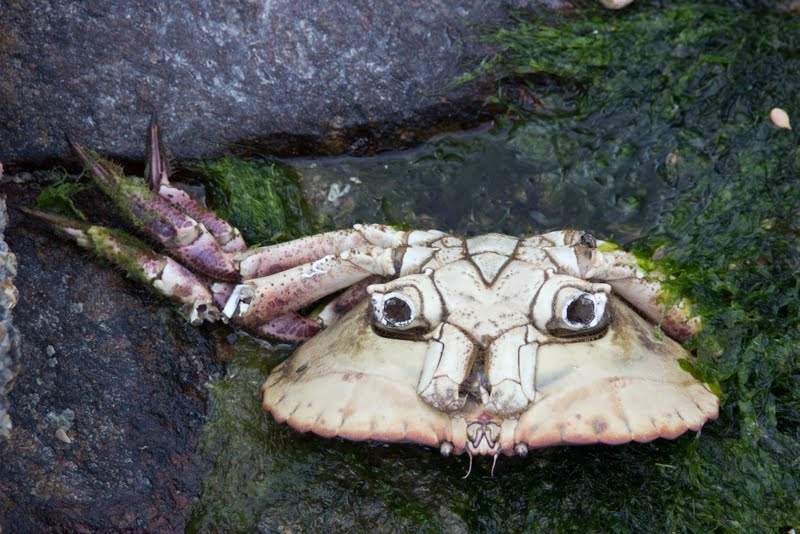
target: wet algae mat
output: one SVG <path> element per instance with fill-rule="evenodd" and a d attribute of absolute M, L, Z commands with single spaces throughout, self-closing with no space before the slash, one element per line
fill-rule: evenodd
<path fill-rule="evenodd" d="M 267 371 L 290 352 L 288 347 L 268 351 L 245 337 L 235 344 L 227 378 L 211 385 L 213 407 L 201 449 L 214 463 L 189 523 L 189 531 L 373 531 L 490 532 L 513 531 L 669 531 L 776 532 L 800 525 L 800 211 L 800 156 L 797 133 L 776 128 L 767 120 L 771 107 L 781 105 L 800 124 L 800 18 L 754 4 L 640 3 L 618 14 L 590 9 L 566 14 L 520 15 L 516 28 L 488 34 L 498 51 L 472 74 L 498 83 L 498 98 L 510 106 L 503 125 L 473 134 L 446 137 L 418 150 L 371 159 L 347 158 L 289 162 L 302 177 L 318 230 L 363 221 L 429 226 L 472 234 L 489 231 L 524 233 L 563 227 L 584 228 L 618 241 L 672 276 L 672 292 L 692 300 L 706 327 L 689 345 L 699 359 L 691 370 L 717 388 L 723 399 L 719 420 L 705 426 L 701 435 L 622 446 L 557 447 L 533 452 L 526 458 L 501 458 L 492 478 L 489 462 L 480 461 L 466 480 L 466 458 L 442 458 L 437 451 L 415 446 L 343 442 L 299 434 L 262 414 L 258 392 Z"/>

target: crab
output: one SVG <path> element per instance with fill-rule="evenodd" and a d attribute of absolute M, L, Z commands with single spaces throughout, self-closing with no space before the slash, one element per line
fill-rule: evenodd
<path fill-rule="evenodd" d="M 708 386 L 683 369 L 681 362 L 692 357 L 680 344 L 700 326 L 684 303 L 664 306 L 660 276 L 644 272 L 630 254 L 583 231 L 565 230 L 529 237 L 490 234 L 466 238 L 434 230 L 401 231 L 385 225 L 364 225 L 248 250 L 239 232 L 170 182 L 157 122 L 150 122 L 148 180 L 126 178 L 119 168 L 76 142 L 71 144 L 94 178 L 136 228 L 163 247 L 165 254 L 121 231 L 71 220 L 53 213 L 26 210 L 75 242 L 124 267 L 131 275 L 182 305 L 182 311 L 193 324 L 222 319 L 261 337 L 304 343 L 269 374 L 262 389 L 264 409 L 298 431 L 348 439 L 414 443 L 438 448 L 443 455 L 526 455 L 530 449 L 565 444 L 648 442 L 659 437 L 672 439 L 717 417 L 720 402 Z M 298 311 L 325 298 L 330 299 L 318 315 L 304 318 Z"/>

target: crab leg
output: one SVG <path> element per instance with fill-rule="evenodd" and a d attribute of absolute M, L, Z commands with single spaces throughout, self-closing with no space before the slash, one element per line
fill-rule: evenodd
<path fill-rule="evenodd" d="M 296 313 L 289 313 L 266 322 L 254 329 L 255 333 L 262 337 L 275 338 L 289 342 L 300 342 L 309 339 L 321 331 L 322 325 L 314 319 L 308 318 Z"/>
<path fill-rule="evenodd" d="M 662 300 L 663 289 L 658 276 L 648 275 L 638 266 L 636 259 L 633 255 L 621 250 L 598 253 L 602 257 L 591 260 L 590 266 L 583 274 L 585 279 L 602 280 L 610 284 L 614 291 L 630 303 L 648 319 L 660 325 L 661 329 L 674 339 L 682 342 L 693 336 L 701 327 L 699 319 L 691 316 L 691 309 L 686 301 L 681 301 L 668 308 Z"/>
<path fill-rule="evenodd" d="M 662 301 L 663 288 L 660 282 L 661 275 L 657 273 L 647 273 L 639 267 L 635 256 L 622 250 L 601 252 L 600 248 L 607 243 L 584 233 L 572 231 L 558 231 L 543 235 L 553 246 L 544 248 L 548 257 L 561 271 L 586 280 L 601 281 L 609 283 L 618 294 L 634 306 L 642 314 L 651 321 L 658 324 L 667 335 L 679 341 L 684 341 L 694 335 L 700 328 L 699 318 L 692 317 L 690 307 L 684 300 L 668 308 Z"/>
<path fill-rule="evenodd" d="M 46 222 L 58 233 L 85 248 L 123 268 L 131 277 L 144 284 L 153 287 L 156 291 L 173 300 L 183 304 L 182 312 L 192 324 L 199 324 L 205 320 L 213 321 L 219 318 L 219 309 L 213 304 L 213 296 L 200 279 L 170 257 L 156 253 L 141 241 L 121 231 L 84 223 L 51 213 L 22 208 L 25 213 Z"/>
<path fill-rule="evenodd" d="M 384 225 L 373 224 L 365 225 L 357 224 L 352 229 L 336 231 L 306 237 L 283 243 L 253 249 L 236 255 L 235 259 L 239 264 L 239 271 L 244 279 L 262 277 L 317 260 L 329 255 L 336 255 L 349 250 L 367 246 L 377 246 L 385 249 L 406 246 L 426 246 L 442 238 L 446 234 L 436 231 L 421 231 L 403 232 Z"/>
<path fill-rule="evenodd" d="M 373 275 L 353 285 L 326 305 L 316 318 L 324 327 L 329 327 L 341 318 L 355 306 L 368 297 L 367 287 L 380 282 L 382 278 L 376 275 Z"/>
<path fill-rule="evenodd" d="M 91 171 L 96 183 L 114 202 L 131 223 L 135 225 L 153 239 L 163 244 L 170 253 L 204 274 L 216 279 L 228 281 L 236 281 L 240 279 L 229 257 L 222 252 L 217 242 L 204 226 L 176 209 L 136 180 L 128 180 L 116 166 L 104 160 L 78 143 L 71 140 L 72 147 L 84 163 Z"/>
<path fill-rule="evenodd" d="M 168 203 L 204 226 L 212 234 L 219 244 L 223 252 L 232 253 L 244 251 L 247 247 L 239 231 L 182 190 L 172 186 L 169 181 L 170 170 L 168 159 L 164 157 L 165 151 L 157 118 L 154 114 L 150 122 L 147 148 L 148 156 L 148 167 L 145 174 L 151 190 L 158 193 Z"/>
<path fill-rule="evenodd" d="M 325 256 L 315 261 L 294 267 L 271 275 L 246 281 L 235 288 L 223 311 L 224 316 L 234 319 L 252 329 L 257 329 L 261 323 L 302 308 L 325 296 L 352 285 L 373 275 L 390 276 L 394 274 L 393 250 L 374 246 L 369 246 L 346 251 L 336 255 Z"/>

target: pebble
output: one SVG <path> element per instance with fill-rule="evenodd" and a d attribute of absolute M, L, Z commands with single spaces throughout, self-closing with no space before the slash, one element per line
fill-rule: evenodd
<path fill-rule="evenodd" d="M 770 119 L 776 127 L 788 130 L 792 130 L 790 123 L 789 117 L 786 111 L 780 108 L 775 107 L 770 112 Z"/>

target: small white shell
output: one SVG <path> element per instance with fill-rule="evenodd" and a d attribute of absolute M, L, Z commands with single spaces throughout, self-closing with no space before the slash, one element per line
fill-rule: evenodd
<path fill-rule="evenodd" d="M 790 123 L 789 117 L 786 111 L 780 108 L 775 107 L 770 112 L 770 119 L 775 126 L 779 128 L 790 130 L 792 129 Z"/>
<path fill-rule="evenodd" d="M 72 443 L 72 441 L 69 437 L 64 429 L 65 428 L 58 428 L 55 433 L 55 437 L 61 441 L 68 444 Z"/>

